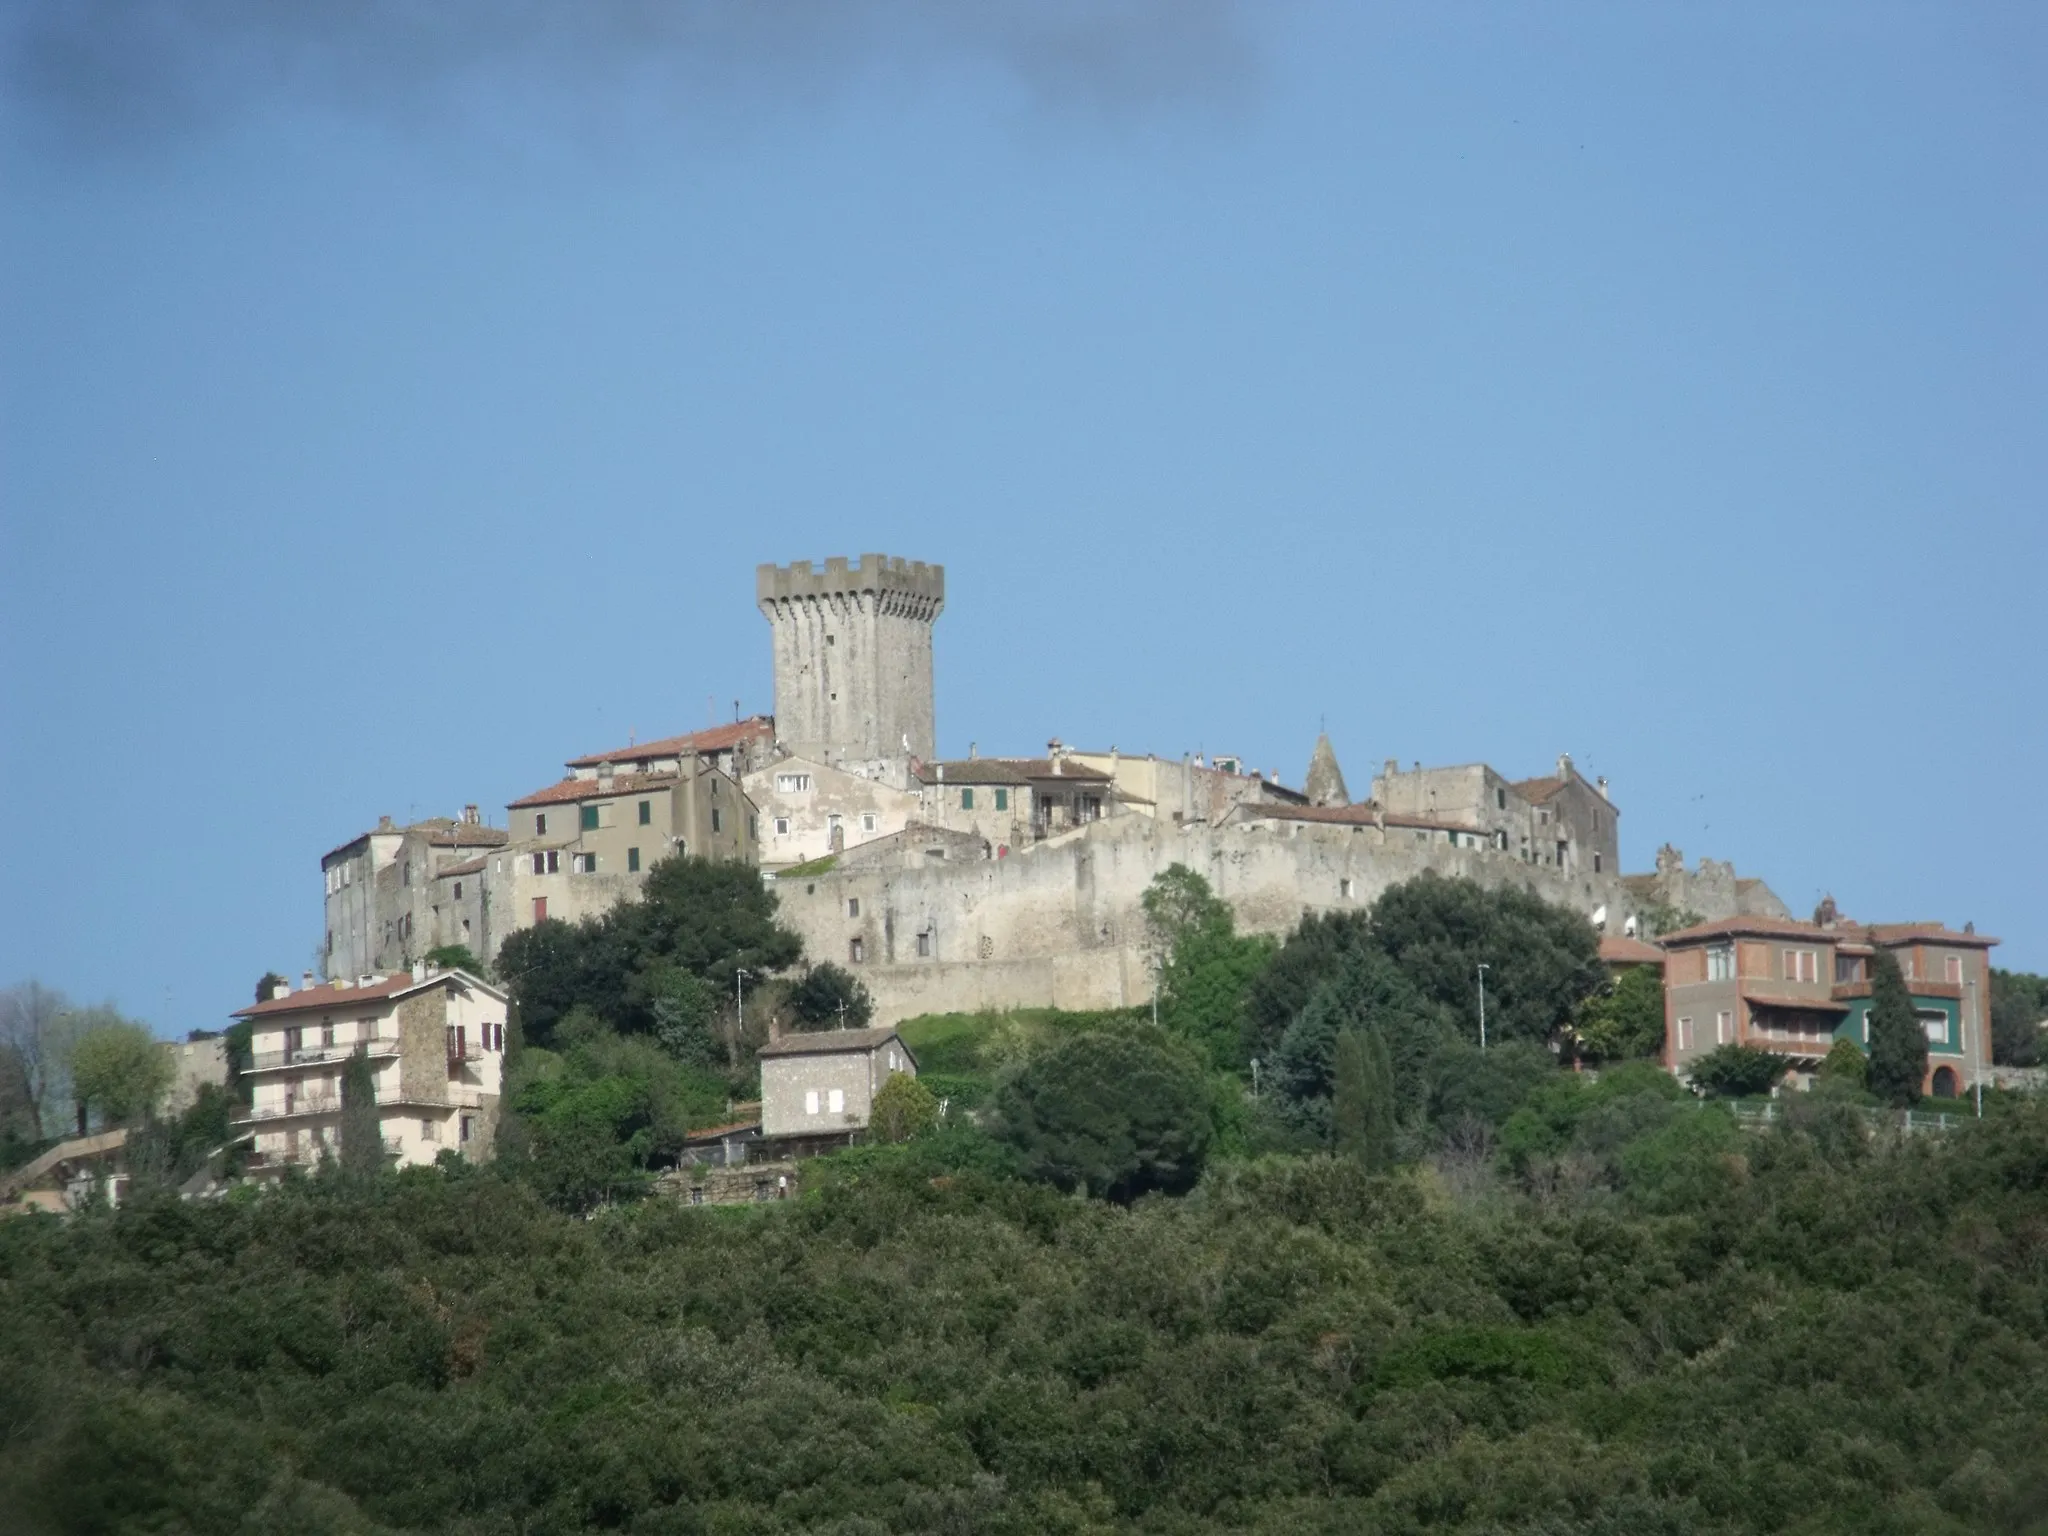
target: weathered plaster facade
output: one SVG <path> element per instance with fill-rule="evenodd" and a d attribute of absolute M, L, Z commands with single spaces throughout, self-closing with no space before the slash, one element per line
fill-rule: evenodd
<path fill-rule="evenodd" d="M 1493 836 L 1497 847 L 1525 863 L 1579 875 L 1612 876 L 1619 873 L 1618 810 L 1608 798 L 1605 780 L 1588 783 L 1575 769 L 1568 754 L 1561 756 L 1554 777 L 1510 781 L 1484 764 L 1402 770 L 1390 759 L 1373 783 L 1371 800 L 1391 813 L 1437 818 L 1482 828 Z"/>
<path fill-rule="evenodd" d="M 760 861 L 765 868 L 781 868 L 848 851 L 902 831 L 919 810 L 919 795 L 863 772 L 842 770 L 817 759 L 789 755 L 749 773 L 742 784 L 758 815 Z"/>
<path fill-rule="evenodd" d="M 384 816 L 377 827 L 322 856 L 325 927 L 322 968 L 328 977 L 347 978 L 404 968 L 438 944 L 463 941 L 443 935 L 460 920 L 452 914 L 444 923 L 437 912 L 439 871 L 505 845 L 508 833 L 483 825 L 475 806 L 468 806 L 460 818 L 435 818 L 400 827 Z"/>
<path fill-rule="evenodd" d="M 892 1074 L 916 1075 L 916 1060 L 892 1027 L 859 1030 L 811 1032 L 786 1035 L 762 1048 L 759 1054 L 762 1086 L 761 1131 L 765 1138 L 824 1136 L 856 1131 L 868 1125 L 874 1097 Z"/>

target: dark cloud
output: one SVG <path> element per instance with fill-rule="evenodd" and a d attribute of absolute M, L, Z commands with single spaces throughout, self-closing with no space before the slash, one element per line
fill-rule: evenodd
<path fill-rule="evenodd" d="M 73 140 L 110 144 L 157 140 L 278 101 L 309 101 L 365 114 L 462 116 L 481 90 L 518 92 L 535 107 L 591 111 L 649 103 L 673 110 L 811 99 L 866 77 L 912 75 L 931 66 L 982 68 L 1044 104 L 1110 113 L 1233 96 L 1247 88 L 1256 62 L 1236 0 L 3 0 L 6 85 L 15 103 Z"/>

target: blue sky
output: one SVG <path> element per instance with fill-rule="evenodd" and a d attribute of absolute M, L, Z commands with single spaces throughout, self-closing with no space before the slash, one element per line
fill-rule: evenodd
<path fill-rule="evenodd" d="M 557 777 L 566 756 L 770 706 L 767 627 L 751 606 L 755 563 L 882 550 L 946 564 L 950 605 L 937 630 L 940 748 L 1234 752 L 1297 782 L 1324 719 L 1357 792 L 1383 757 L 1543 773 L 1561 750 L 1612 782 L 1630 869 L 1667 840 L 1764 876 L 1797 911 L 1828 890 L 1858 918 L 1975 920 L 2008 965 L 2048 970 L 2042 783 L 2048 267 L 2048 33 L 2038 7 L 1853 3 L 1710 8 L 1004 0 L 965 10 L 928 0 L 683 0 L 674 8 L 473 4 L 273 7 L 237 0 L 118 9 L 6 5 L 0 178 L 0 778 L 18 820 L 0 911 L 0 984 L 31 976 L 177 1031 L 219 1024 L 266 968 L 303 969 L 321 936 L 319 854 L 375 822 L 504 802 Z"/>

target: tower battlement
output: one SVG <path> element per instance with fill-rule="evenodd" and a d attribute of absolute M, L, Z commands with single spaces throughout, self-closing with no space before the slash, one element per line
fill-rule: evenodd
<path fill-rule="evenodd" d="M 807 561 L 757 567 L 757 604 L 773 631 L 777 742 L 792 753 L 839 765 L 913 756 L 930 759 L 936 749 L 931 626 L 944 608 L 944 567 L 870 552 L 856 561 L 829 557 L 820 570 Z"/>
<path fill-rule="evenodd" d="M 852 563 L 844 556 L 827 558 L 819 570 L 809 561 L 798 561 L 786 566 L 763 564 L 757 568 L 757 600 L 763 604 L 773 601 L 875 592 L 922 600 L 932 605 L 930 617 L 935 619 L 944 602 L 944 566 L 868 552 Z"/>

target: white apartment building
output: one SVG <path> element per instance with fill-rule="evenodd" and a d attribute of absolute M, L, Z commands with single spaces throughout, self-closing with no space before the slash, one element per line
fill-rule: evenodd
<path fill-rule="evenodd" d="M 507 1007 L 506 993 L 462 971 L 430 971 L 422 965 L 396 975 L 375 974 L 316 985 L 280 985 L 269 999 L 235 1015 L 251 1020 L 251 1107 L 235 1120 L 236 1130 L 255 1134 L 255 1171 L 273 1172 L 340 1154 L 341 1076 L 349 1058 L 360 1048 L 369 1058 L 385 1155 L 400 1165 L 431 1164 L 444 1149 L 478 1161 L 489 1156 L 500 1102 Z"/>

